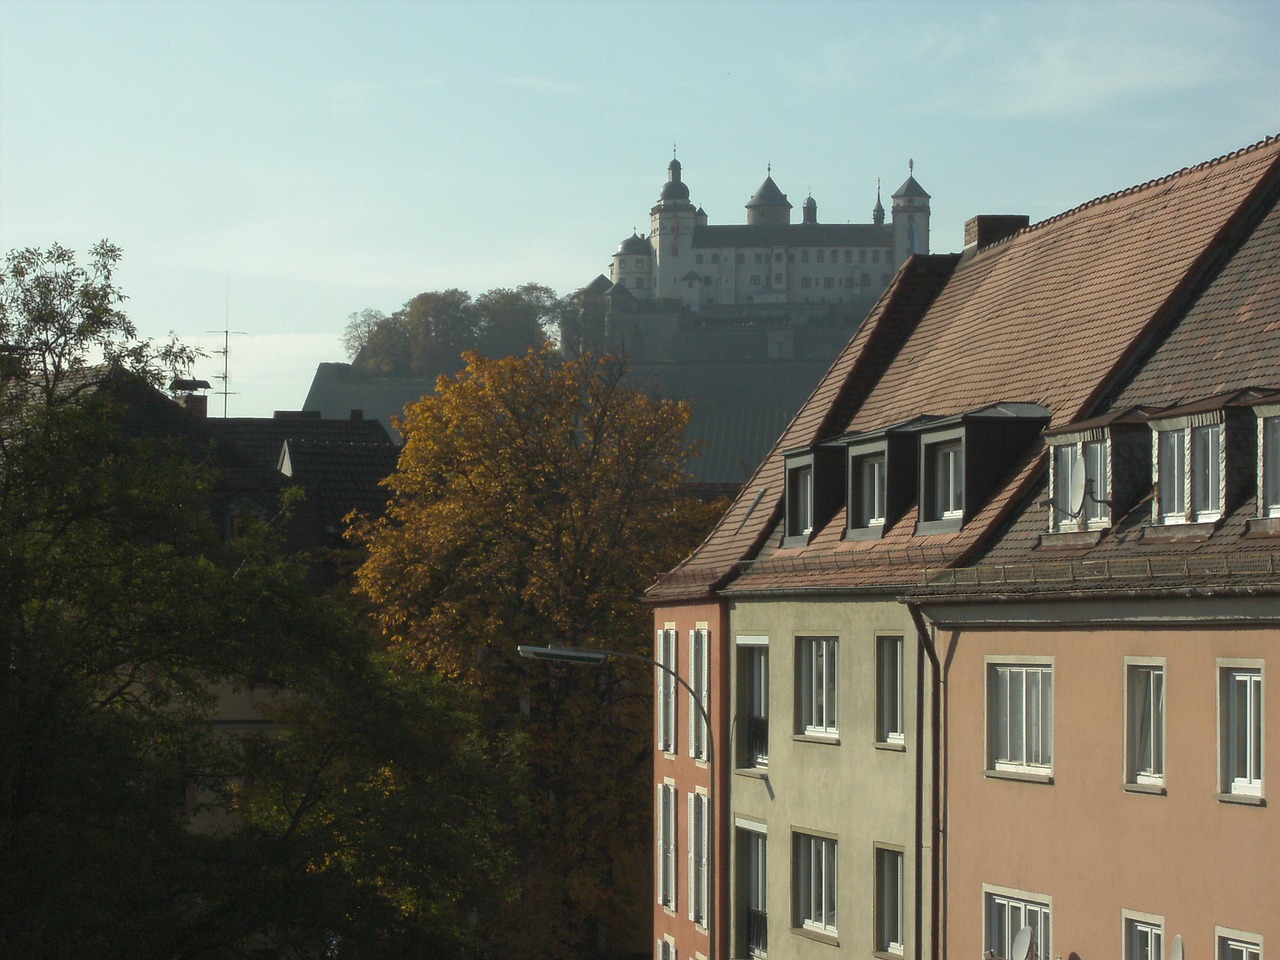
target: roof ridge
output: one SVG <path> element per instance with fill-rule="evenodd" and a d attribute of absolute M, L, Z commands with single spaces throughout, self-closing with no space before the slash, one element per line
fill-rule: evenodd
<path fill-rule="evenodd" d="M 997 248 L 1021 236 L 1043 228 L 1088 209 L 1108 202 L 1162 185 L 1195 172 L 1209 168 L 1276 144 L 1280 142 L 1280 134 L 1272 134 L 1252 144 L 1194 165 L 1188 166 L 1156 178 L 1096 197 L 1067 210 L 1027 226 L 983 247 L 983 252 Z"/>

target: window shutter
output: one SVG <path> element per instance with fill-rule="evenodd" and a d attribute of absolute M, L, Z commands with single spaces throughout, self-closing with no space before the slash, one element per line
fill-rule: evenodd
<path fill-rule="evenodd" d="M 665 887 L 663 872 L 665 849 L 665 822 L 663 798 L 664 786 L 659 784 L 656 789 L 656 814 L 655 819 L 656 831 L 656 842 L 655 846 L 656 858 L 654 880 L 655 878 L 656 898 L 658 903 L 662 904 Z"/>
<path fill-rule="evenodd" d="M 699 757 L 698 742 L 698 732 L 699 712 L 691 694 L 690 698 L 689 723 L 689 755 L 695 758 Z M 698 665 L 697 631 L 692 628 L 689 632 L 689 663 L 691 685 L 697 690 Z"/>
<path fill-rule="evenodd" d="M 666 749 L 665 737 L 666 723 L 665 673 L 658 669 L 656 680 L 657 684 L 656 691 L 657 708 L 656 712 L 657 724 L 657 745 L 660 750 Z M 665 630 L 658 630 L 657 635 L 657 656 L 659 663 L 663 663 L 665 658 Z"/>
<path fill-rule="evenodd" d="M 702 705 L 708 717 L 710 715 L 710 691 L 711 687 L 709 667 L 709 659 L 710 637 L 709 630 L 700 630 L 702 637 L 702 684 L 701 691 Z M 705 758 L 709 755 L 708 750 L 711 732 L 708 727 L 703 733 L 700 755 Z"/>
<path fill-rule="evenodd" d="M 696 834 L 696 810 L 698 798 L 696 792 L 690 792 L 688 796 L 688 863 L 689 879 L 687 891 L 688 905 L 688 915 L 690 920 L 695 920 L 697 907 L 695 899 L 697 893 L 696 878 L 696 859 L 697 855 Z"/>

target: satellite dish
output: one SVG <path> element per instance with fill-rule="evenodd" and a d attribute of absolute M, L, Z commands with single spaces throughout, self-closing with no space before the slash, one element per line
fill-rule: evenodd
<path fill-rule="evenodd" d="M 1028 960 L 1031 951 L 1033 932 L 1031 926 L 1023 926 L 1014 937 L 1007 960 Z"/>
<path fill-rule="evenodd" d="M 1184 960 L 1184 946 L 1182 937 L 1179 933 L 1173 939 L 1170 957 L 1170 960 Z"/>
<path fill-rule="evenodd" d="M 1078 470 L 1073 472 L 1070 484 L 1068 502 L 1072 512 L 1071 516 L 1079 516 L 1083 510 L 1086 479 L 1084 470 Z"/>

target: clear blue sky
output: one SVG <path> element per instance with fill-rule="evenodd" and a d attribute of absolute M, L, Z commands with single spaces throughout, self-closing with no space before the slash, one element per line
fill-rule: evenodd
<path fill-rule="evenodd" d="M 125 249 L 119 279 L 140 332 L 215 347 L 208 331 L 231 327 L 231 416 L 301 407 L 317 362 L 344 359 L 339 339 L 349 313 L 369 306 L 391 312 L 420 291 L 459 287 L 472 293 L 537 280 L 565 294 L 607 271 L 610 254 L 633 227 L 644 231 L 675 143 L 693 199 L 716 222 L 736 223 L 771 162 L 774 178 L 796 205 L 811 191 L 823 222 L 868 221 L 879 176 L 889 194 L 906 178 L 908 158 L 933 201 L 933 252 L 959 250 L 964 219 L 979 213 L 1027 213 L 1036 222 L 1091 199 L 1248 145 L 1280 130 L 1280 4 L 1273 0 L 1168 0 L 1156 3 L 1050 2 L 589 2 L 181 2 L 0 0 L 0 250 L 58 242 L 82 252 L 105 236 Z M 210 379 L 221 367 L 212 358 L 196 371 Z"/>

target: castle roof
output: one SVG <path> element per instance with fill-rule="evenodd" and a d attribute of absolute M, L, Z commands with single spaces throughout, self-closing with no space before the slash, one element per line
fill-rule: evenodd
<path fill-rule="evenodd" d="M 648 255 L 652 253 L 648 240 L 634 233 L 630 236 L 622 241 L 615 255 Z"/>
<path fill-rule="evenodd" d="M 909 175 L 900 187 L 891 195 L 893 199 L 915 198 L 922 199 L 929 199 L 930 195 L 925 191 L 915 179 L 913 175 Z"/>
<path fill-rule="evenodd" d="M 748 209 L 756 207 L 769 206 L 776 206 L 789 208 L 793 207 L 773 180 L 771 176 L 767 176 L 765 180 L 750 201 L 746 205 Z"/>

